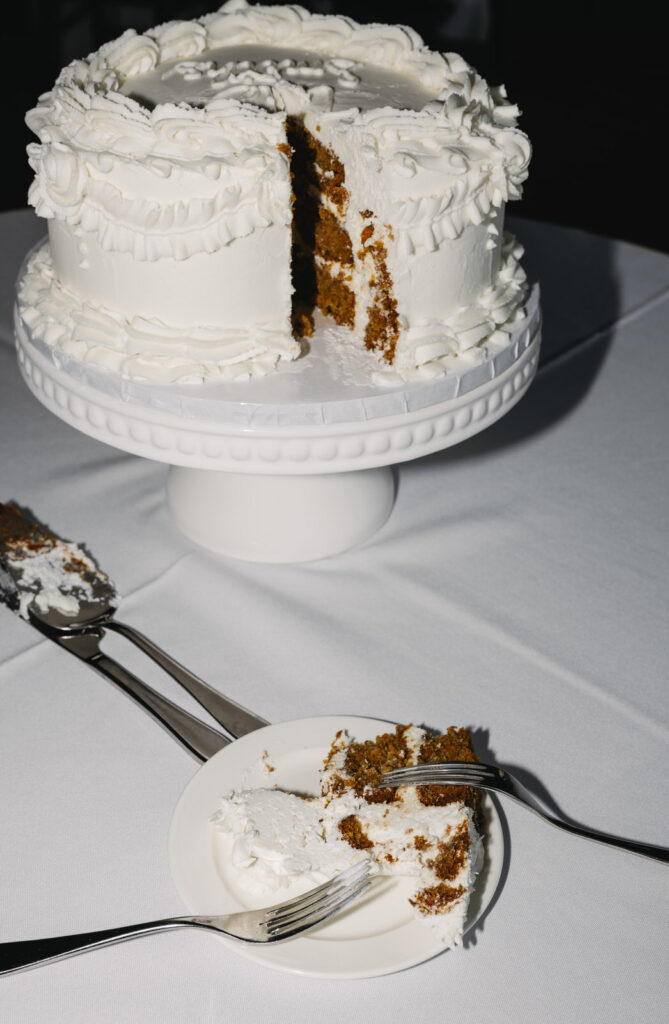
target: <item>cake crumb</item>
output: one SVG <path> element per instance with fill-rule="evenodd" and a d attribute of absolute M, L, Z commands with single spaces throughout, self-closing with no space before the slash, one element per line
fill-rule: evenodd
<path fill-rule="evenodd" d="M 436 858 L 427 861 L 427 865 L 443 883 L 455 879 L 465 863 L 470 851 L 470 838 L 467 823 L 463 822 L 459 827 L 452 839 L 449 839 L 448 843 L 440 843 L 438 847 L 438 854 Z"/>
<path fill-rule="evenodd" d="M 359 820 L 356 815 L 351 814 L 341 820 L 338 825 L 338 829 L 345 840 L 355 849 L 371 849 L 374 845 L 364 831 Z"/>
<path fill-rule="evenodd" d="M 425 888 L 417 893 L 409 902 L 419 911 L 424 914 L 437 914 L 442 912 L 450 905 L 466 894 L 464 886 L 453 887 L 441 882 L 439 885 Z"/>

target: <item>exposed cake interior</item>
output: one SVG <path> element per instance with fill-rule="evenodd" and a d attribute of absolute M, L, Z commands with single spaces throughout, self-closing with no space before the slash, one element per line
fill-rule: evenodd
<path fill-rule="evenodd" d="M 360 228 L 357 237 L 351 237 L 346 224 L 346 215 L 350 213 L 351 195 L 346 186 L 346 168 L 332 149 L 326 146 L 305 126 L 302 118 L 294 116 L 287 119 L 287 135 L 291 150 L 291 172 L 293 195 L 293 245 L 292 249 L 293 303 L 293 326 L 297 336 L 310 336 L 313 332 L 313 311 L 317 308 L 339 326 L 355 329 L 357 323 L 367 349 L 377 351 L 388 363 L 392 363 L 399 331 L 399 318 L 381 230 L 371 209 L 359 210 Z M 364 277 L 368 288 L 363 290 L 355 285 Z"/>
<path fill-rule="evenodd" d="M 344 840 L 355 849 L 372 851 L 391 865 L 403 858 L 404 850 L 386 843 L 378 835 L 379 821 L 395 811 L 413 813 L 415 823 L 407 825 L 405 845 L 415 848 L 418 863 L 434 875 L 433 883 L 418 888 L 411 902 L 421 914 L 439 914 L 467 895 L 467 887 L 463 883 L 462 874 L 471 857 L 470 819 L 474 830 L 480 828 L 480 802 L 478 790 L 467 787 L 434 785 L 411 788 L 380 788 L 382 773 L 408 765 L 449 761 L 476 761 L 469 730 L 451 727 L 442 735 L 434 736 L 411 726 L 397 726 L 395 732 L 380 735 L 373 741 L 355 742 L 340 734 L 336 737 L 324 766 L 323 779 L 323 795 L 326 801 L 345 802 L 353 793 L 358 808 L 338 820 L 337 828 Z M 471 818 L 465 813 L 457 824 L 449 824 L 444 835 L 436 837 L 425 808 L 446 808 L 450 806 L 468 808 Z"/>

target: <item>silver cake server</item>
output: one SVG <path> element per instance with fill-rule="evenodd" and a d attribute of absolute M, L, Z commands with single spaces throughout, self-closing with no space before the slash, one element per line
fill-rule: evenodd
<path fill-rule="evenodd" d="M 205 760 L 231 740 L 162 696 L 101 650 L 100 643 L 107 629 L 115 631 L 139 647 L 192 695 L 233 738 L 267 725 L 267 721 L 221 694 L 172 658 L 140 632 L 114 619 L 118 597 L 115 586 L 84 548 L 63 540 L 38 521 L 30 511 L 12 504 L 0 504 L 0 600 L 51 640 L 115 683 L 136 700 L 196 756 Z"/>

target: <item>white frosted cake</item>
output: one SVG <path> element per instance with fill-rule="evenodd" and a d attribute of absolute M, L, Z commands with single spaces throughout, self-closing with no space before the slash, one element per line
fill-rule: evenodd
<path fill-rule="evenodd" d="M 519 197 L 531 153 L 527 138 L 516 126 L 517 108 L 507 102 L 503 88 L 490 88 L 459 55 L 432 53 L 410 27 L 358 24 L 342 16 L 315 15 L 295 6 L 250 6 L 243 0 L 231 0 L 216 13 L 191 21 L 172 21 L 141 35 L 130 30 L 92 55 L 68 65 L 26 120 L 40 140 L 28 148 L 35 175 L 29 200 L 49 224 L 49 241 L 30 258 L 19 292 L 19 310 L 36 337 L 72 356 L 131 378 L 160 382 L 237 379 L 267 372 L 282 362 L 308 357 L 315 312 L 350 332 L 375 366 L 404 378 L 438 375 L 503 343 L 512 324 L 522 317 L 526 286 L 517 243 L 503 232 L 505 202 Z"/>
<path fill-rule="evenodd" d="M 241 888 L 267 897 L 303 875 L 315 882 L 334 875 L 362 859 L 372 858 L 381 874 L 412 878 L 411 906 L 418 919 L 432 929 L 441 943 L 448 947 L 461 943 L 471 889 L 482 862 L 482 843 L 478 828 L 479 809 L 476 790 L 450 786 L 377 788 L 382 771 L 419 762 L 475 760 L 467 730 L 451 728 L 441 736 L 432 736 L 419 728 L 398 726 L 395 732 L 379 736 L 373 741 L 357 742 L 344 733 L 337 734 L 321 772 L 321 796 L 311 799 L 274 789 L 257 789 L 234 792 L 223 798 L 212 820 L 215 830 L 233 838 L 231 861 Z"/>

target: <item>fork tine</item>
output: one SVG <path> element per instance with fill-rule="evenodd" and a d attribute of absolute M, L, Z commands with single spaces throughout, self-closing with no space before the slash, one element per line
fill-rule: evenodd
<path fill-rule="evenodd" d="M 333 894 L 297 919 L 278 923 L 274 921 L 267 924 L 267 931 L 271 941 L 279 941 L 304 932 L 322 923 L 337 914 L 366 891 L 372 883 L 370 877 L 365 875 L 361 878 Z"/>
<path fill-rule="evenodd" d="M 428 763 L 396 769 L 385 774 L 383 778 L 389 777 L 410 776 L 425 773 L 451 773 L 456 774 L 471 773 L 484 775 L 490 774 L 490 770 L 489 766 L 478 763 L 460 762 L 449 762 L 447 763 Z"/>
<path fill-rule="evenodd" d="M 302 918 L 307 914 L 317 912 L 331 900 L 337 898 L 352 885 L 365 880 L 370 874 L 369 862 L 361 862 L 347 869 L 343 872 L 314 889 L 288 902 L 269 908 L 266 914 L 266 925 L 285 925 Z"/>
<path fill-rule="evenodd" d="M 480 783 L 490 777 L 490 772 L 486 770 L 486 766 L 473 763 L 458 763 L 418 765 L 392 771 L 383 775 L 380 785 L 398 786 L 404 784 L 457 784 Z"/>
<path fill-rule="evenodd" d="M 403 777 L 410 778 L 423 777 L 438 778 L 453 778 L 457 777 L 478 778 L 486 778 L 486 773 L 479 771 L 474 771 L 445 768 L 436 765 L 435 768 L 413 773 L 408 773 Z"/>

